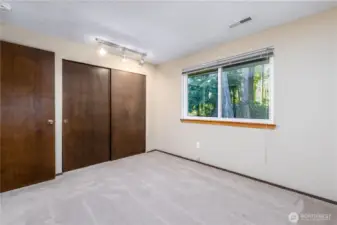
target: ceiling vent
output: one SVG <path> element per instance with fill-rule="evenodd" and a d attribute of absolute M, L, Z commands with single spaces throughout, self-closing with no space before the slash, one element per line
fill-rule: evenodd
<path fill-rule="evenodd" d="M 12 9 L 10 5 L 10 4 L 2 2 L 1 4 L 0 2 L 0 11 L 11 11 Z"/>
<path fill-rule="evenodd" d="M 230 25 L 229 27 L 232 28 L 236 27 L 243 24 L 248 22 L 252 20 L 252 18 L 250 17 L 246 17 L 248 18 L 245 18 L 237 22 Z"/>

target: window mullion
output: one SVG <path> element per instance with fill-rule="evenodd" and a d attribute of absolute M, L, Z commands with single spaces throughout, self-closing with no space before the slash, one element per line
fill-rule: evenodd
<path fill-rule="evenodd" d="M 222 116 L 222 87 L 221 89 L 222 85 L 222 67 L 221 67 L 219 68 L 218 69 L 218 118 L 221 118 Z"/>
<path fill-rule="evenodd" d="M 183 75 L 182 78 L 182 98 L 183 96 L 182 101 L 182 118 L 186 118 L 188 114 L 188 88 L 187 75 Z"/>
<path fill-rule="evenodd" d="M 269 119 L 272 123 L 276 122 L 273 120 L 275 119 L 274 116 L 274 59 L 272 56 L 270 59 L 270 79 L 269 86 L 270 90 L 269 97 Z"/>

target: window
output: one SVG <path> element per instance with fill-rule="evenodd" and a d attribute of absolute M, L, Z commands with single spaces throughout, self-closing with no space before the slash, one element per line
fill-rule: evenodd
<path fill-rule="evenodd" d="M 217 108 L 218 106 L 218 71 L 213 71 L 211 72 L 205 73 L 197 75 L 188 76 L 188 115 L 191 116 L 214 117 L 218 117 L 218 112 Z"/>
<path fill-rule="evenodd" d="M 273 52 L 268 49 L 268 51 L 264 50 L 264 54 L 250 54 L 235 61 L 233 58 L 229 64 L 227 60 L 221 62 L 217 61 L 210 66 L 205 65 L 196 69 L 193 68 L 183 73 L 183 100 L 182 115 L 183 119 L 196 120 L 248 123 L 274 124 L 272 111 L 273 107 L 272 91 L 273 69 Z"/>
<path fill-rule="evenodd" d="M 224 68 L 222 74 L 222 94 L 223 98 L 222 103 L 222 117 L 227 118 L 239 118 L 258 119 L 269 120 L 270 82 L 270 74 L 269 61 L 264 61 L 260 62 L 250 63 L 239 66 Z"/>

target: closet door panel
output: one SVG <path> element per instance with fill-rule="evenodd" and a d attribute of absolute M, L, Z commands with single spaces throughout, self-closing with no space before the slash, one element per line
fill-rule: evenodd
<path fill-rule="evenodd" d="M 139 74 L 116 70 L 112 70 L 111 79 L 111 100 L 112 132 L 112 158 L 117 159 L 145 152 L 146 118 L 146 76 Z"/>
<path fill-rule="evenodd" d="M 64 120 L 63 127 L 63 170 L 64 172 L 111 160 L 110 159 L 110 70 L 105 68 L 69 61 L 63 59 L 63 116 Z"/>

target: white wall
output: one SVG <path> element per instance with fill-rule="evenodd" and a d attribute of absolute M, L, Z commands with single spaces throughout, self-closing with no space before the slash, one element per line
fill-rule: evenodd
<path fill-rule="evenodd" d="M 176 60 L 158 66 L 153 89 L 156 94 L 154 101 L 154 114 L 150 120 L 150 126 L 154 131 L 148 140 L 149 148 L 159 149 L 189 158 L 195 159 L 199 158 L 203 162 L 285 186 L 330 199 L 337 200 L 337 122 L 336 118 L 337 110 L 337 7 L 335 9 L 261 32 L 229 43 Z M 269 46 L 275 46 L 275 118 L 277 126 L 277 130 L 265 130 L 224 126 L 180 123 L 181 103 L 181 72 L 183 68 Z M 196 141 L 200 141 L 200 149 L 196 149 Z"/>
<path fill-rule="evenodd" d="M 335 19 L 335 25 L 334 32 L 333 36 L 335 37 L 334 46 L 333 48 L 335 53 L 334 56 L 334 61 L 335 69 L 333 75 L 334 73 L 335 83 L 334 89 L 335 91 L 335 95 L 334 93 L 335 98 L 333 98 L 335 103 L 335 111 L 334 115 L 337 115 L 337 87 L 336 89 L 337 85 L 337 28 L 336 30 L 337 23 L 337 19 Z M 334 186 L 337 191 L 337 188 L 337 149 L 337 118 L 334 119 L 335 125 L 334 123 L 335 148 L 334 146 L 335 152 L 335 164 L 334 162 L 335 168 L 335 184 Z"/>
<path fill-rule="evenodd" d="M 62 59 L 66 59 L 111 68 L 123 70 L 147 75 L 147 88 L 146 92 L 147 110 L 146 115 L 147 121 L 147 125 L 153 111 L 151 108 L 152 104 L 151 96 L 153 96 L 151 88 L 152 86 L 152 78 L 154 74 L 154 68 L 151 64 L 146 64 L 142 67 L 139 66 L 137 62 L 130 60 L 122 64 L 120 56 L 108 55 L 105 57 L 99 57 L 97 54 L 97 49 L 93 46 L 81 44 L 46 36 L 20 28 L 4 24 L 0 24 L 0 39 L 11 42 L 55 52 L 55 140 L 56 162 L 56 173 L 62 173 Z M 148 136 L 148 128 L 147 130 L 147 138 Z"/>

